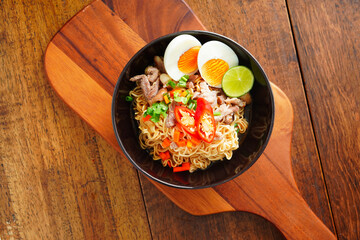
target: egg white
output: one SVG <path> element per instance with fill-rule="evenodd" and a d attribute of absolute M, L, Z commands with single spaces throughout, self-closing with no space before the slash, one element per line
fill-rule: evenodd
<path fill-rule="evenodd" d="M 164 58 L 164 66 L 167 73 L 171 78 L 177 81 L 184 75 L 187 74 L 182 72 L 178 69 L 178 61 L 182 54 L 184 53 L 191 48 L 197 46 L 201 46 L 201 43 L 196 38 L 192 36 L 187 34 L 183 34 L 176 37 L 169 43 L 165 51 Z"/>
<path fill-rule="evenodd" d="M 202 70 L 201 70 L 203 65 L 208 61 L 212 59 L 221 59 L 228 63 L 229 67 L 229 69 L 232 67 L 239 65 L 239 61 L 237 56 L 236 54 L 230 47 L 223 43 L 219 41 L 210 41 L 205 43 L 200 49 L 198 55 L 198 67 L 201 75 L 203 78 Z M 220 89 L 221 85 L 222 84 L 213 87 L 219 87 Z M 208 79 L 204 79 L 205 81 Z"/>

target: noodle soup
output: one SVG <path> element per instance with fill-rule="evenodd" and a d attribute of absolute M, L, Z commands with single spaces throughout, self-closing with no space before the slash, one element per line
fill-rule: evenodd
<path fill-rule="evenodd" d="M 207 42 L 202 45 L 196 38 L 189 35 L 179 35 L 170 42 L 165 50 L 164 56 L 154 56 L 153 64 L 146 67 L 143 74 L 131 76 L 129 82 L 136 82 L 135 88 L 130 91 L 127 101 L 131 102 L 139 131 L 139 140 L 141 148 L 148 150 L 154 160 L 160 161 L 164 168 L 171 168 L 173 172 L 187 171 L 191 173 L 199 169 L 205 170 L 216 161 L 231 159 L 235 150 L 239 148 L 241 137 L 246 133 L 249 123 L 245 113 L 252 101 L 250 92 L 254 79 L 251 71 L 247 68 L 239 65 L 239 61 L 236 54 L 229 47 L 222 43 L 214 41 Z"/>
<path fill-rule="evenodd" d="M 112 102 L 112 120 L 115 136 L 121 149 L 128 160 L 144 175 L 153 180 L 170 187 L 186 189 L 196 189 L 210 187 L 224 183 L 240 175 L 253 165 L 265 149 L 271 134 L 275 112 L 273 96 L 268 78 L 258 62 L 245 48 L 228 38 L 215 33 L 195 30 L 169 34 L 154 40 L 142 48 L 131 58 L 122 71 L 115 87 Z M 142 118 L 150 116 L 155 122 L 148 118 L 145 123 L 152 125 L 166 120 L 170 110 L 171 103 L 165 103 L 165 99 L 145 104 L 145 108 L 141 111 L 143 115 L 136 109 L 135 96 L 129 95 L 137 86 L 141 86 L 141 80 L 129 81 L 134 77 L 140 75 L 153 75 L 153 70 L 146 67 L 151 66 L 158 68 L 159 72 L 158 93 L 166 80 L 172 79 L 176 86 L 166 86 L 167 94 L 175 89 L 181 77 L 188 75 L 179 85 L 184 85 L 183 92 L 189 91 L 193 96 L 189 98 L 178 93 L 176 98 L 180 103 L 175 104 L 182 105 L 196 113 L 195 103 L 189 100 L 197 101 L 200 97 L 211 103 L 211 99 L 204 98 L 212 95 L 207 93 L 202 96 L 196 96 L 195 92 L 203 91 L 194 89 L 192 93 L 191 88 L 201 87 L 206 83 L 210 91 L 217 91 L 224 95 L 226 91 L 233 99 L 238 92 L 233 90 L 231 82 L 234 75 L 231 71 L 227 78 L 228 82 L 223 86 L 223 80 L 220 87 L 218 78 L 212 78 L 211 70 L 214 65 L 223 66 L 219 69 L 221 73 L 226 70 L 226 64 L 221 61 L 214 61 L 218 58 L 222 59 L 229 65 L 229 69 L 238 69 L 244 66 L 252 71 L 254 78 L 254 83 L 248 95 L 241 97 L 246 102 L 251 99 L 251 103 L 246 105 L 242 110 L 239 106 L 239 112 L 248 124 L 244 134 L 240 128 L 237 133 L 238 148 L 232 151 L 232 156 L 230 160 L 225 157 L 219 160 L 208 160 L 210 163 L 204 172 L 200 166 L 190 171 L 191 158 L 183 160 L 182 164 L 176 165 L 169 149 L 170 158 L 162 160 L 159 152 L 165 153 L 164 157 L 168 156 L 162 146 L 157 147 L 158 159 L 154 160 L 156 152 L 153 147 L 140 143 L 139 138 L 142 132 L 139 128 Z M 170 61 L 175 54 L 165 54 L 168 45 L 176 37 L 185 34 L 192 35 L 202 44 L 199 50 L 195 47 L 182 57 L 186 60 L 180 64 Z M 217 43 L 207 44 L 211 50 L 202 51 L 202 61 L 187 61 L 195 51 L 200 56 L 200 51 L 206 43 L 215 40 L 221 42 L 228 46 L 235 52 L 240 66 L 232 67 L 234 63 L 234 58 L 225 58 L 220 55 L 213 57 L 216 53 L 212 50 Z M 185 128 L 181 126 L 182 132 L 176 134 L 176 140 L 182 142 L 178 146 L 182 154 L 197 146 L 197 140 L 188 148 L 187 144 L 188 138 L 186 137 L 186 146 L 179 146 L 184 144 L 184 136 L 192 136 L 190 133 L 199 130 L 191 128 L 191 119 L 184 118 Z M 177 130 L 176 122 L 173 128 L 164 128 L 163 132 L 153 132 L 153 137 L 172 131 Z M 218 114 L 215 109 L 210 103 L 216 126 L 215 134 L 220 128 L 215 118 Z M 173 75 L 178 73 L 176 68 L 193 72 L 186 74 L 180 73 L 180 77 Z M 202 140 L 201 145 L 206 146 L 217 141 L 217 134 L 210 143 Z M 197 70 L 193 68 L 186 63 L 197 62 Z M 161 63 L 159 59 L 171 64 L 164 64 L 165 71 L 161 70 Z M 187 116 L 181 108 L 177 117 Z M 202 135 L 210 142 L 212 134 Z M 156 104 L 151 112 L 145 113 L 155 102 Z M 149 83 L 147 90 L 150 90 L 156 80 Z M 209 109 L 202 102 L 202 109 Z M 193 82 L 194 86 L 186 86 L 189 82 Z M 169 138 L 170 142 L 165 141 L 165 146 L 173 141 Z M 210 156 L 220 154 L 219 150 Z M 226 47 L 218 47 L 227 52 Z M 172 49 L 180 49 L 183 47 L 177 46 Z M 209 115 L 205 114 L 205 119 L 209 119 Z M 236 119 L 233 113 L 232 122 Z M 166 72 L 169 78 L 162 74 Z M 235 128 L 235 124 L 228 124 Z M 163 138 L 159 142 L 164 143 Z M 170 62 L 165 60 L 169 57 Z M 197 114 L 198 120 L 201 115 Z M 139 120 L 134 119 L 136 115 Z M 219 101 L 218 106 L 222 105 Z"/>

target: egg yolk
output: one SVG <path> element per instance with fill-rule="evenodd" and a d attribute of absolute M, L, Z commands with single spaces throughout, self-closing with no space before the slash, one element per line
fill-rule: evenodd
<path fill-rule="evenodd" d="M 229 68 L 229 67 L 228 63 L 221 59 L 211 59 L 204 64 L 201 69 L 203 79 L 209 84 L 212 86 L 218 86 L 222 81 L 223 76 L 225 73 Z"/>
<path fill-rule="evenodd" d="M 191 73 L 197 70 L 198 66 L 197 65 L 197 57 L 201 46 L 196 46 L 191 48 L 181 55 L 178 61 L 178 68 L 181 72 L 186 73 Z"/>

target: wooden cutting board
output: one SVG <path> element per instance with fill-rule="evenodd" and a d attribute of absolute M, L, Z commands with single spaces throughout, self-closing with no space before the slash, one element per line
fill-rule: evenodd
<path fill-rule="evenodd" d="M 129 1 L 113 1 L 119 15 L 116 14 L 101 1 L 95 1 L 77 14 L 56 34 L 49 44 L 45 54 L 45 69 L 49 80 L 58 95 L 83 119 L 91 126 L 119 152 L 123 154 L 117 142 L 113 131 L 111 119 L 111 104 L 113 90 L 122 69 L 131 57 L 150 40 L 169 33 L 184 30 L 206 30 L 185 3 L 175 0 L 160 0 L 148 1 L 133 0 Z M 195 215 L 203 215 L 229 211 L 245 211 L 257 214 L 267 219 L 276 225 L 288 239 L 335 239 L 334 235 L 318 218 L 311 210 L 301 196 L 294 179 L 291 167 L 290 148 L 293 119 L 293 113 L 291 104 L 285 94 L 276 86 L 272 85 L 275 101 L 275 121 L 272 135 L 265 151 L 253 166 L 242 175 L 227 183 L 211 188 L 196 190 L 185 190 L 172 188 L 150 180 L 155 186 L 177 205 L 184 210 Z M 152 11 L 147 11 L 155 6 L 161 6 Z"/>

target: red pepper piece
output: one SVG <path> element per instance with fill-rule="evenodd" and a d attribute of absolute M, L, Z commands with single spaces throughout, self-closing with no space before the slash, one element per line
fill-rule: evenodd
<path fill-rule="evenodd" d="M 202 98 L 198 98 L 197 101 L 197 107 L 195 113 L 195 121 L 198 134 L 201 138 L 202 139 L 210 144 L 213 140 L 215 135 L 216 129 L 215 118 L 214 120 L 213 110 L 209 102 Z M 204 127 L 203 127 L 205 124 L 211 128 L 212 129 L 207 129 L 207 132 L 204 132 Z"/>
<path fill-rule="evenodd" d="M 175 167 L 173 168 L 173 172 L 177 172 L 186 171 L 190 169 L 190 164 L 191 163 L 188 162 L 184 163 L 180 166 L 179 167 Z"/>
<path fill-rule="evenodd" d="M 170 159 L 170 152 L 168 151 L 164 152 L 160 152 L 159 155 L 162 160 L 165 160 Z"/>
<path fill-rule="evenodd" d="M 190 134 L 196 134 L 196 129 L 194 115 L 195 113 L 191 110 L 186 107 L 182 106 L 176 106 L 174 110 L 175 117 L 180 126 L 187 132 Z M 193 119 L 193 124 L 189 124 L 187 125 L 183 124 L 183 117 L 185 117 L 183 113 L 185 113 L 189 115 L 189 117 Z"/>
<path fill-rule="evenodd" d="M 143 122 L 145 122 L 149 120 L 152 116 L 151 115 L 147 115 L 147 116 L 143 118 Z"/>

